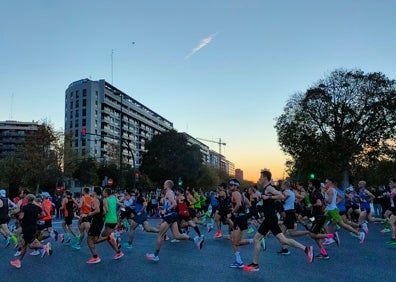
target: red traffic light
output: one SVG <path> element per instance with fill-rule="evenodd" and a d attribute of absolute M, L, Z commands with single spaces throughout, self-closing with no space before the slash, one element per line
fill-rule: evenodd
<path fill-rule="evenodd" d="M 84 135 L 87 133 L 86 128 L 82 128 L 81 133 Z"/>
<path fill-rule="evenodd" d="M 137 178 L 141 175 L 137 172 L 135 174 L 136 179 Z"/>

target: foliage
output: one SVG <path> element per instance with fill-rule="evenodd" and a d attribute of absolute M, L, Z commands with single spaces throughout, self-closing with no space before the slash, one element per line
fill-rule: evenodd
<path fill-rule="evenodd" d="M 386 141 L 393 139 L 396 126 L 396 101 L 394 97 L 396 93 L 394 80 L 390 80 L 380 73 L 364 73 L 358 69 L 353 71 L 340 69 L 334 71 L 326 78 L 320 80 L 304 93 L 295 93 L 287 103 L 282 115 L 277 118 L 275 127 L 278 135 L 278 141 L 283 151 L 291 157 L 290 163 L 292 172 L 299 172 L 305 176 L 312 172 L 323 177 L 330 176 L 344 176 L 344 182 L 348 181 L 348 173 L 361 163 L 368 163 L 374 160 L 378 161 L 388 147 Z"/>
<path fill-rule="evenodd" d="M 97 168 L 98 164 L 94 158 L 89 158 L 81 161 L 79 163 L 76 170 L 74 171 L 73 176 L 74 177 L 78 179 L 83 186 L 94 186 L 99 184 L 99 180 L 97 172 Z"/>
<path fill-rule="evenodd" d="M 142 157 L 142 163 L 140 167 L 141 172 L 146 175 L 157 185 L 161 186 L 164 180 L 171 179 L 176 182 L 179 177 L 181 177 L 184 185 L 189 185 L 189 183 L 195 183 L 202 160 L 200 149 L 197 145 L 190 146 L 187 142 L 187 138 L 182 134 L 174 130 L 172 130 L 156 135 L 145 145 L 147 150 Z"/>

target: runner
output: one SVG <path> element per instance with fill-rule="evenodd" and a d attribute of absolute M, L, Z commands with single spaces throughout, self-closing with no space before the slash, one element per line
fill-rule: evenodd
<path fill-rule="evenodd" d="M 0 228 L 1 232 L 5 237 L 6 235 L 6 247 L 8 247 L 10 243 L 10 239 L 11 240 L 16 244 L 17 244 L 17 237 L 11 232 L 10 231 L 8 227 L 8 222 L 9 224 L 11 217 L 10 219 L 9 213 L 10 209 L 14 209 L 17 207 L 15 203 L 13 203 L 10 199 L 6 197 L 6 191 L 2 189 L 1 191 L 0 189 Z"/>
<path fill-rule="evenodd" d="M 262 169 L 261 173 L 260 182 L 265 186 L 262 194 L 263 204 L 263 210 L 265 218 L 254 237 L 254 246 L 253 259 L 251 264 L 243 266 L 243 270 L 250 272 L 259 271 L 259 259 L 261 250 L 266 248 L 265 237 L 270 230 L 271 232 L 282 245 L 288 245 L 303 250 L 308 258 L 308 262 L 312 264 L 313 258 L 313 246 L 305 246 L 292 239 L 285 237 L 278 224 L 278 218 L 276 213 L 275 200 L 283 200 L 284 198 L 283 194 L 274 187 L 271 183 L 271 172 Z"/>
<path fill-rule="evenodd" d="M 156 249 L 154 253 L 146 253 L 146 259 L 154 261 L 159 261 L 159 254 L 161 247 L 163 243 L 163 237 L 166 233 L 170 228 L 174 238 L 180 240 L 190 240 L 194 242 L 199 250 L 201 249 L 204 242 L 204 238 L 199 238 L 194 240 L 187 235 L 181 234 L 178 229 L 177 218 L 178 220 L 177 211 L 177 204 L 175 199 L 175 195 L 172 189 L 174 186 L 173 180 L 166 180 L 164 183 L 164 189 L 165 193 L 163 210 L 161 211 L 164 221 L 161 223 L 159 232 L 157 237 L 156 244 Z"/>
<path fill-rule="evenodd" d="M 80 217 L 78 221 L 79 235 L 78 237 L 77 235 L 77 241 L 72 244 L 72 248 L 79 250 L 81 248 L 81 244 L 85 236 L 85 233 L 88 233 L 90 228 L 90 223 L 92 219 L 90 216 L 84 216 L 82 215 L 86 215 L 91 212 L 92 202 L 92 198 L 89 194 L 89 188 L 85 187 L 82 192 L 82 196 L 79 204 L 80 212 Z"/>
<path fill-rule="evenodd" d="M 231 179 L 228 184 L 230 188 L 231 194 L 231 199 L 232 209 L 228 217 L 230 217 L 233 223 L 231 235 L 231 242 L 234 254 L 235 254 L 235 262 L 230 265 L 231 268 L 243 268 L 244 264 L 241 258 L 240 253 L 240 246 L 246 245 L 254 242 L 253 239 L 242 239 L 243 235 L 243 231 L 248 229 L 248 219 L 247 210 L 250 206 L 250 202 L 239 190 L 240 182 L 236 179 Z"/>
<path fill-rule="evenodd" d="M 135 199 L 134 208 L 134 217 L 129 216 L 128 220 L 130 225 L 129 235 L 129 239 L 125 247 L 128 248 L 132 248 L 132 244 L 134 240 L 135 235 L 135 231 L 138 226 L 141 225 L 143 226 L 143 231 L 155 233 L 159 233 L 159 229 L 151 226 L 148 221 L 148 214 L 146 209 L 147 207 L 147 203 L 141 193 L 141 189 L 136 189 L 133 194 Z"/>
<path fill-rule="evenodd" d="M 45 214 L 41 208 L 40 204 L 34 203 L 35 196 L 31 194 L 26 196 L 27 200 L 27 205 L 22 207 L 21 211 L 19 215 L 19 219 L 21 220 L 22 226 L 23 239 L 24 241 L 21 247 L 21 251 L 18 259 L 9 262 L 11 265 L 17 268 L 21 268 L 21 262 L 24 257 L 28 247 L 35 250 L 42 249 L 42 256 L 43 258 L 46 254 L 51 255 L 52 253 L 51 246 L 50 242 L 43 246 L 40 242 L 36 237 L 37 227 L 37 219 L 45 216 Z"/>

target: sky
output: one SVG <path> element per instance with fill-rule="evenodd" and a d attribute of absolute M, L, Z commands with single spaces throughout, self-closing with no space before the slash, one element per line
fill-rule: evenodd
<path fill-rule="evenodd" d="M 208 0 L 190 1 L 182 0 L 124 1 L 84 0 L 52 1 L 48 0 L 2 1 L 0 13 L 0 120 L 45 121 L 52 123 L 57 130 L 64 129 L 64 93 L 69 84 L 80 79 L 105 80 L 172 122 L 176 130 L 187 133 L 196 138 L 214 140 L 206 143 L 212 150 L 219 151 L 218 139 L 227 144 L 221 148 L 221 153 L 243 171 L 245 180 L 257 181 L 262 168 L 270 169 L 275 180 L 287 176 L 285 169 L 286 156 L 280 148 L 274 127 L 276 120 L 283 112 L 286 102 L 294 93 L 303 92 L 338 68 L 359 69 L 365 72 L 381 72 L 391 79 L 396 79 L 396 22 L 395 18 L 396 2 L 380 0 L 345 1 L 291 0 L 287 1 L 243 0 Z"/>

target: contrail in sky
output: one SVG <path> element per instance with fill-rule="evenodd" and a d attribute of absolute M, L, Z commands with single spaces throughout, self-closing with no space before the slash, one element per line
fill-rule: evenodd
<path fill-rule="evenodd" d="M 189 58 L 196 53 L 201 49 L 208 45 L 217 34 L 217 32 L 201 40 L 197 46 L 191 50 L 191 52 L 184 58 L 187 59 Z"/>

